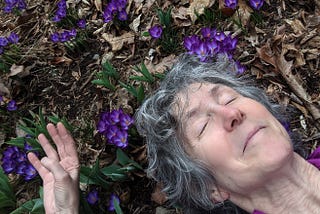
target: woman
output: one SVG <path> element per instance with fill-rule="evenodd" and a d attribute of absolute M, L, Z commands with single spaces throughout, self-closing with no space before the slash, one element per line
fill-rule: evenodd
<path fill-rule="evenodd" d="M 214 63 L 201 63 L 195 58 L 188 56 L 182 56 L 166 77 L 156 92 L 144 102 L 136 115 L 136 124 L 140 133 L 146 137 L 149 161 L 148 174 L 163 185 L 165 191 L 170 201 L 183 207 L 186 212 L 193 213 L 220 209 L 224 212 L 234 213 L 243 210 L 251 213 L 260 210 L 266 213 L 320 213 L 320 185 L 319 181 L 320 175 L 318 169 L 306 161 L 294 151 L 299 151 L 299 146 L 282 125 L 286 116 L 281 106 L 270 103 L 261 90 L 254 86 L 250 85 L 248 80 L 236 78 L 235 65 L 220 55 Z M 50 202 L 55 202 L 51 210 L 59 210 L 68 211 L 68 207 L 74 212 L 77 206 L 76 187 L 66 193 L 67 183 L 73 187 L 77 185 L 78 161 L 72 139 L 62 125 L 58 124 L 57 130 L 52 124 L 47 127 L 57 145 L 60 159 L 43 136 L 39 136 L 39 141 L 49 156 L 40 162 L 32 153 L 28 156 L 31 162 L 39 172 L 46 186 L 46 177 L 59 177 L 53 185 L 60 185 L 60 192 L 44 191 L 50 196 L 45 197 L 46 211 Z M 68 153 L 66 148 L 71 148 L 69 158 L 74 160 L 72 165 L 65 164 L 64 160 Z M 67 206 L 59 197 L 70 198 Z M 64 140 L 66 145 L 61 144 Z"/>

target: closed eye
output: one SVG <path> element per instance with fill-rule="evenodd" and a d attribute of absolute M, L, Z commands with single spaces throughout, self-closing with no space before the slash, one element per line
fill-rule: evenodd
<path fill-rule="evenodd" d="M 198 137 L 200 137 L 203 133 L 204 132 L 206 127 L 207 127 L 208 123 L 209 122 L 206 122 L 199 134 Z"/>
<path fill-rule="evenodd" d="M 237 97 L 235 97 L 231 99 L 226 102 L 225 105 L 227 105 L 231 103 L 235 100 L 236 100 Z"/>

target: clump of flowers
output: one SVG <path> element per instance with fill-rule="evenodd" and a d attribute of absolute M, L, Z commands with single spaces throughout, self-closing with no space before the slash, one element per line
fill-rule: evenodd
<path fill-rule="evenodd" d="M 19 41 L 19 36 L 15 33 L 13 32 L 12 31 L 8 37 L 5 37 L 1 36 L 0 39 L 0 54 L 3 54 L 5 50 L 9 48 L 9 46 L 13 44 L 17 44 Z"/>
<path fill-rule="evenodd" d="M 201 36 L 195 35 L 185 37 L 184 42 L 184 46 L 187 50 L 189 54 L 193 54 L 197 56 L 201 62 L 206 62 L 211 60 L 219 54 L 225 54 L 231 59 L 233 58 L 233 54 L 236 48 L 238 41 L 237 37 L 232 38 L 231 33 L 226 34 L 222 31 L 218 31 L 213 28 L 205 27 L 201 29 Z M 243 73 L 245 69 L 239 62 L 235 63 L 238 73 Z"/>
<path fill-rule="evenodd" d="M 117 17 L 120 21 L 124 21 L 128 19 L 128 15 L 125 9 L 126 9 L 127 0 L 111 0 L 105 7 L 103 14 L 104 22 L 107 23 L 113 20 L 114 17 Z"/>
<path fill-rule="evenodd" d="M 258 10 L 263 6 L 264 2 L 264 0 L 250 0 L 249 2 L 251 6 L 253 9 Z"/>
<path fill-rule="evenodd" d="M 148 30 L 148 31 L 151 37 L 155 39 L 157 39 L 161 37 L 163 30 L 162 26 L 160 25 L 156 25 L 152 27 Z"/>
<path fill-rule="evenodd" d="M 118 196 L 114 194 L 111 194 L 109 204 L 108 210 L 110 211 L 114 211 L 115 209 L 115 203 L 114 205 L 115 200 L 118 204 L 120 204 L 120 200 Z"/>
<path fill-rule="evenodd" d="M 99 198 L 98 195 L 98 191 L 96 190 L 91 190 L 93 191 L 89 192 L 86 198 L 87 202 L 92 205 L 94 205 L 98 202 Z"/>
<path fill-rule="evenodd" d="M 16 10 L 21 10 L 25 9 L 27 5 L 26 4 L 24 0 L 5 0 L 5 5 L 3 9 L 5 13 L 11 13 L 13 10 L 18 9 Z"/>
<path fill-rule="evenodd" d="M 110 112 L 105 112 L 101 113 L 100 119 L 97 126 L 98 131 L 106 137 L 108 143 L 113 144 L 120 148 L 124 148 L 128 146 L 128 131 L 129 127 L 133 124 L 133 119 L 129 115 L 124 113 L 121 109 L 117 110 L 114 110 Z"/>
<path fill-rule="evenodd" d="M 66 18 L 67 12 L 67 7 L 66 0 L 60 0 L 57 5 L 58 7 L 54 16 L 52 19 L 52 21 L 57 22 L 61 21 L 65 16 Z"/>
<path fill-rule="evenodd" d="M 76 29 L 74 28 L 70 29 L 72 30 L 64 30 L 64 31 L 60 33 L 56 32 L 51 35 L 51 39 L 54 43 L 61 42 L 66 42 L 76 37 L 77 33 Z"/>
<path fill-rule="evenodd" d="M 238 41 L 236 37 L 232 38 L 230 34 L 227 35 L 223 32 L 218 31 L 215 29 L 206 27 L 201 29 L 201 36 L 195 35 L 189 36 L 184 39 L 184 46 L 187 50 L 189 54 L 196 54 L 202 62 L 206 61 L 210 59 L 219 53 L 225 53 L 231 58 L 236 47 Z"/>
<path fill-rule="evenodd" d="M 35 177 L 38 174 L 36 170 L 29 162 L 27 158 L 26 152 L 33 148 L 29 145 L 30 144 L 25 143 L 24 150 L 20 149 L 16 146 L 11 146 L 7 147 L 5 151 L 3 152 L 3 156 L 1 160 L 2 162 L 2 167 L 4 171 L 6 174 L 15 173 L 20 175 L 24 177 L 24 180 L 28 181 Z"/>

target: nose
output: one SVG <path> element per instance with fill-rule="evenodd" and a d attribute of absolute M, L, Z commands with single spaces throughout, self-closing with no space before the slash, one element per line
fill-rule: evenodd
<path fill-rule="evenodd" d="M 220 113 L 221 116 L 224 129 L 228 131 L 229 132 L 233 131 L 237 126 L 241 124 L 244 118 L 244 114 L 237 108 L 236 108 L 229 106 L 221 106 Z"/>

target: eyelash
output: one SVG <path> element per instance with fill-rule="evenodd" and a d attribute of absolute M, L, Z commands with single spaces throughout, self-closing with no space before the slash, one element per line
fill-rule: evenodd
<path fill-rule="evenodd" d="M 208 122 L 206 122 L 199 134 L 199 138 L 205 130 L 206 126 L 207 128 Z"/>
<path fill-rule="evenodd" d="M 227 105 L 233 102 L 237 97 L 235 97 L 227 101 L 228 102 L 224 104 Z"/>

